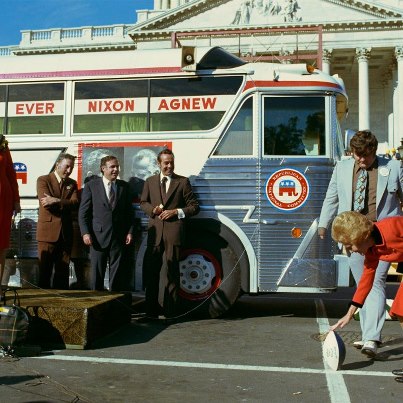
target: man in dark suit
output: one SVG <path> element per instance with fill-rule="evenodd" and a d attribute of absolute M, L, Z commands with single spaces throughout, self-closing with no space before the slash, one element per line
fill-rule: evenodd
<path fill-rule="evenodd" d="M 69 289 L 69 267 L 73 236 L 72 215 L 72 211 L 78 208 L 79 203 L 77 189 L 77 182 L 69 177 L 74 169 L 75 157 L 69 154 L 62 153 L 57 159 L 54 172 L 47 175 L 41 176 L 37 179 L 37 194 L 39 201 L 39 212 L 37 228 L 37 232 L 39 267 L 39 286 L 43 288 L 51 288 L 51 277 L 54 270 L 52 287 L 58 289 Z"/>
<path fill-rule="evenodd" d="M 188 178 L 174 174 L 174 155 L 170 149 L 163 149 L 156 158 L 161 172 L 146 179 L 141 198 L 141 208 L 149 217 L 147 248 L 144 260 L 144 274 L 146 290 L 146 314 L 150 317 L 156 317 L 162 312 L 158 300 L 160 274 L 164 251 L 167 265 L 167 282 L 164 297 L 164 310 L 167 317 L 175 314 L 177 300 L 179 288 L 179 266 L 180 250 L 184 241 L 185 219 L 195 215 L 199 212 L 199 204 L 193 192 Z"/>
<path fill-rule="evenodd" d="M 125 257 L 126 247 L 133 241 L 133 211 L 131 193 L 127 182 L 117 179 L 119 174 L 119 162 L 115 156 L 106 156 L 101 159 L 101 169 L 102 177 L 96 177 L 86 183 L 82 195 L 82 199 L 79 210 L 79 225 L 84 244 L 90 246 L 91 270 L 91 277 L 90 286 L 92 290 L 104 290 L 104 278 L 108 261 L 109 261 L 109 291 L 126 291 L 129 277 L 128 269 L 125 265 Z"/>

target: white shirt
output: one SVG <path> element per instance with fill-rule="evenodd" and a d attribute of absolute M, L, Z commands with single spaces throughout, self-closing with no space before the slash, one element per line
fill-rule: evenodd
<path fill-rule="evenodd" d="M 115 193 L 116 195 L 116 185 L 115 181 L 110 181 L 103 176 L 102 175 L 102 180 L 104 185 L 105 191 L 109 201 L 110 196 L 110 192 L 111 186 L 114 186 Z"/>
<path fill-rule="evenodd" d="M 165 176 L 162 174 L 160 174 L 160 183 L 162 183 L 162 179 L 165 177 L 167 178 L 166 187 L 166 193 L 168 193 L 169 187 L 172 179 L 171 176 Z M 185 214 L 182 209 L 178 208 L 177 210 L 178 214 L 178 218 L 181 219 L 185 218 Z"/>

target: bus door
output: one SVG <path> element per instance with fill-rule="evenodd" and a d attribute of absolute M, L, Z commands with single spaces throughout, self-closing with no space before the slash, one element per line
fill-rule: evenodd
<path fill-rule="evenodd" d="M 257 250 L 258 270 L 258 291 L 282 291 L 313 292 L 317 289 L 334 288 L 336 283 L 335 266 L 329 263 L 333 257 L 330 251 L 330 242 L 320 244 L 317 234 L 317 223 L 323 199 L 330 179 L 331 171 L 328 158 L 332 126 L 330 116 L 332 98 L 321 95 L 304 96 L 290 95 L 262 95 L 260 99 L 261 109 L 259 127 L 259 157 L 258 171 L 259 193 L 258 197 L 259 235 Z"/>

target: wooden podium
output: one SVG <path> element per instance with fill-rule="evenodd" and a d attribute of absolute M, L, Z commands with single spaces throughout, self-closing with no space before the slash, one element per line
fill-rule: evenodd
<path fill-rule="evenodd" d="M 27 342 L 53 348 L 84 349 L 89 347 L 94 340 L 111 333 L 120 327 L 130 322 L 132 297 L 130 292 L 120 293 L 81 290 L 25 289 L 17 289 L 21 307 L 27 309 L 33 319 L 30 327 Z M 11 298 L 7 298 L 7 303 L 12 303 Z"/>

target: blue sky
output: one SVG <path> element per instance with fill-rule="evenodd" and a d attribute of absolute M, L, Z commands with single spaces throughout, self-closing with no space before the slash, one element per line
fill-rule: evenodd
<path fill-rule="evenodd" d="M 153 9 L 153 0 L 0 0 L 1 19 L 0 28 L 0 46 L 15 45 L 19 44 L 21 37 L 20 30 L 74 27 L 119 24 L 119 23 L 128 24 L 135 23 L 137 16 L 135 10 L 144 9 Z"/>

